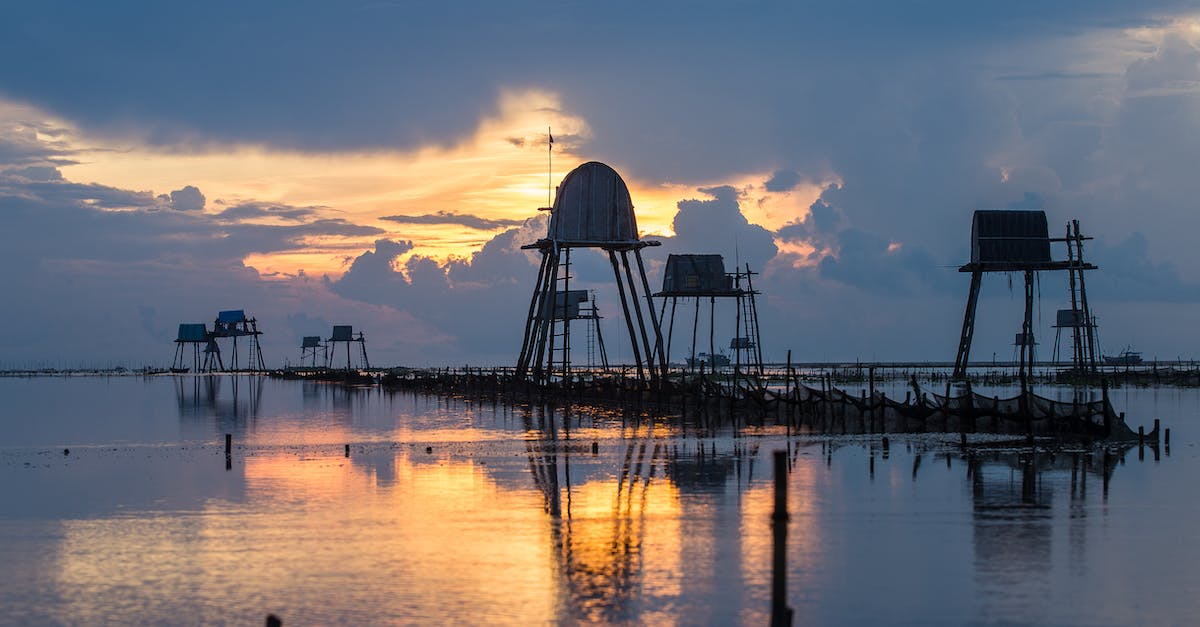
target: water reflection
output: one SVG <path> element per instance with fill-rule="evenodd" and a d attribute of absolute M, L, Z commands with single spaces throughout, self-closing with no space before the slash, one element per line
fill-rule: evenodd
<path fill-rule="evenodd" d="M 785 449 L 790 463 L 789 583 L 798 623 L 1112 622 L 1096 592 L 1117 586 L 1142 595 L 1149 585 L 1123 575 L 1131 565 L 1115 561 L 1111 539 L 1146 524 L 1130 512 L 1153 464 L 1140 465 L 1130 450 L 1039 451 L 1001 446 L 961 449 L 955 436 L 871 437 L 791 436 L 768 425 L 697 424 L 680 418 L 538 405 L 508 406 L 326 386 L 221 377 L 178 378 L 164 388 L 167 419 L 174 426 L 171 391 L 179 411 L 178 422 L 206 439 L 241 428 L 231 472 L 225 472 L 219 447 L 194 445 L 80 449 L 64 460 L 34 449 L 0 458 L 8 498 L 0 507 L 0 555 L 29 565 L 0 575 L 0 605 L 31 623 L 100 623 L 120 620 L 259 623 L 268 611 L 292 623 L 393 622 L 763 624 L 769 614 L 771 451 Z M 1200 582 L 1194 569 L 1182 571 L 1174 585 L 1186 588 Z M 1093 601 L 1100 610 L 1064 605 L 1063 596 Z M 1181 595 L 1175 610 L 1196 606 L 1191 596 Z"/>
<path fill-rule="evenodd" d="M 178 409 L 181 422 L 192 425 L 203 431 L 206 425 L 211 425 L 219 431 L 241 431 L 255 422 L 259 414 L 265 378 L 259 376 L 221 375 L 173 376 Z"/>

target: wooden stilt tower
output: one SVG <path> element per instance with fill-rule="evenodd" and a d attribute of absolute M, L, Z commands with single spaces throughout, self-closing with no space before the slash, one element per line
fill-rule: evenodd
<path fill-rule="evenodd" d="M 659 318 L 667 323 L 666 353 L 669 360 L 677 307 L 680 298 L 694 298 L 696 307 L 692 327 L 692 344 L 689 368 L 694 369 L 706 361 L 710 370 L 714 370 L 720 365 L 715 350 L 715 304 L 718 299 L 733 299 L 736 305 L 734 336 L 728 344 L 734 355 L 733 365 L 736 373 L 762 377 L 761 343 L 755 295 L 759 293 L 752 288 L 752 273 L 748 266 L 745 270 L 726 273 L 722 256 L 717 254 L 669 255 L 665 272 L 662 291 L 653 295 L 663 299 Z M 696 359 L 697 330 L 701 301 L 708 299 L 709 309 L 709 350 L 707 358 Z M 668 301 L 671 305 L 670 314 L 665 313 Z"/>
<path fill-rule="evenodd" d="M 1018 335 L 1019 373 L 1023 394 L 1033 372 L 1033 306 L 1035 277 L 1038 272 L 1067 270 L 1070 276 L 1073 304 L 1078 294 L 1080 314 L 1086 325 L 1090 324 L 1082 273 L 1097 267 L 1082 260 L 1082 242 L 1086 239 L 1079 235 L 1078 222 L 1073 220 L 1066 239 L 1050 238 L 1045 212 L 1021 210 L 981 210 L 974 212 L 971 237 L 971 262 L 960 267 L 959 271 L 971 273 L 971 284 L 952 379 L 965 382 L 975 324 L 976 311 L 983 273 L 1022 273 L 1024 281 L 1024 315 L 1021 331 Z M 1067 242 L 1068 258 L 1065 262 L 1051 259 L 1050 242 Z"/>
<path fill-rule="evenodd" d="M 177 373 L 185 373 L 189 371 L 202 372 L 201 345 L 207 345 L 210 339 L 208 331 L 203 323 L 180 323 L 178 329 L 175 355 L 170 371 Z M 191 359 L 189 360 L 189 351 Z"/>
<path fill-rule="evenodd" d="M 261 372 L 266 370 L 262 355 L 259 337 L 263 333 L 258 329 L 256 319 L 246 317 L 244 310 L 226 310 L 220 311 L 214 323 L 212 338 L 232 338 L 232 348 L 230 369 L 236 371 L 240 370 L 238 346 L 238 338 L 245 337 L 248 344 L 245 355 L 245 371 L 256 372 Z M 210 347 L 216 347 L 215 340 Z"/>
<path fill-rule="evenodd" d="M 351 325 L 334 325 L 332 331 L 331 337 L 326 340 L 327 356 L 326 366 L 332 369 L 335 356 L 337 352 L 338 343 L 345 344 L 346 366 L 347 371 L 351 371 L 351 345 L 355 343 L 359 344 L 360 350 L 361 367 L 366 369 L 370 368 L 365 347 L 365 335 L 360 331 L 356 336 Z"/>
<path fill-rule="evenodd" d="M 328 358 L 328 349 L 324 347 L 320 336 L 304 336 L 302 339 L 300 365 L 304 366 L 306 360 L 308 360 L 308 367 L 312 368 L 316 368 L 318 350 L 322 351 L 321 363 L 324 364 Z"/>
<path fill-rule="evenodd" d="M 547 236 L 522 248 L 539 250 L 542 259 L 528 310 L 522 346 L 516 368 L 517 376 L 542 384 L 571 375 L 570 316 L 567 310 L 571 286 L 571 252 L 578 248 L 597 248 L 606 253 L 612 268 L 633 355 L 637 378 L 656 386 L 667 374 L 659 324 L 655 315 L 641 251 L 644 247 L 660 245 L 657 241 L 639 241 L 630 193 L 620 175 L 608 165 L 590 161 L 575 168 L 560 182 L 551 211 Z"/>

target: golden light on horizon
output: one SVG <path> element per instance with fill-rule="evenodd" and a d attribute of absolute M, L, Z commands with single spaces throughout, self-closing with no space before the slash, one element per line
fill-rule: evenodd
<path fill-rule="evenodd" d="M 215 215 L 250 202 L 259 207 L 300 208 L 303 215 L 271 214 L 230 218 L 230 224 L 250 223 L 295 228 L 315 220 L 342 220 L 348 224 L 379 229 L 374 235 L 302 236 L 291 249 L 247 254 L 241 261 L 267 278 L 289 278 L 300 274 L 336 278 L 349 268 L 348 261 L 373 248 L 376 239 L 413 241 L 413 249 L 396 261 L 400 268 L 407 256 L 422 255 L 440 262 L 468 257 L 501 232 L 535 216 L 566 173 L 590 157 L 576 153 L 592 134 L 587 121 L 565 110 L 558 94 L 539 90 L 508 90 L 499 95 L 493 113 L 481 120 L 472 132 L 452 143 L 430 144 L 404 150 L 304 151 L 253 144 L 198 143 L 182 146 L 157 146 L 138 138 L 91 137 L 65 121 L 45 117 L 46 138 L 69 147 L 74 159 L 58 167 L 67 181 L 104 185 L 163 197 L 187 186 L 197 187 L 206 198 L 204 213 Z M 809 206 L 829 184 L 841 184 L 835 175 L 807 179 L 784 193 L 764 189 L 771 172 L 746 172 L 715 181 L 648 182 L 619 164 L 614 164 L 629 186 L 643 236 L 673 236 L 673 222 L 680 200 L 708 198 L 703 189 L 727 184 L 737 190 L 742 213 L 751 222 L 773 230 L 806 215 Z M 35 108 L 4 102 L 4 117 L 37 116 Z M 549 125 L 555 134 L 552 171 L 548 171 L 546 132 Z"/>

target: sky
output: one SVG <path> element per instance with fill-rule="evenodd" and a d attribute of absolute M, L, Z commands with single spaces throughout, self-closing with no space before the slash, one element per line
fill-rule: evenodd
<path fill-rule="evenodd" d="M 268 366 L 298 363 L 300 339 L 346 323 L 365 333 L 369 355 L 379 365 L 506 365 L 515 363 L 539 259 L 520 247 L 544 236 L 548 189 L 580 163 L 597 160 L 615 167 L 630 187 L 641 235 L 664 245 L 645 250 L 652 287 L 669 253 L 716 253 L 754 271 L 766 360 L 877 360 L 953 360 L 970 279 L 956 268 L 968 260 L 971 213 L 976 209 L 1044 208 L 1055 235 L 1076 218 L 1088 236 L 1089 295 L 1107 354 L 1132 346 L 1150 360 L 1200 357 L 1200 250 L 1197 246 L 1200 148 L 1200 6 L 1179 2 L 756 2 L 317 2 L 97 3 L 12 0 L 0 25 L 0 294 L 0 368 L 168 365 L 178 323 L 211 321 L 221 309 L 243 309 L 258 320 Z M 1021 319 L 1021 278 L 995 274 L 984 281 L 972 358 L 1010 360 Z M 577 255 L 577 285 L 595 290 L 611 358 L 628 359 L 610 270 L 598 255 Z M 1054 310 L 1069 306 L 1065 276 L 1040 276 L 1035 321 L 1040 357 L 1052 353 Z M 726 346 L 733 333 L 733 309 L 717 306 L 717 344 Z M 672 357 L 688 352 L 690 339 L 674 342 Z"/>

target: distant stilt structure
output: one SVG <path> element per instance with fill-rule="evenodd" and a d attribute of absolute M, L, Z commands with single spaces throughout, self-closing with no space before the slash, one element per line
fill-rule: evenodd
<path fill-rule="evenodd" d="M 581 308 L 579 317 L 587 321 L 587 345 L 588 367 L 594 370 L 598 367 L 605 372 L 609 369 L 609 364 L 600 323 L 602 319 L 596 301 L 594 291 L 590 296 L 589 306 Z"/>
<path fill-rule="evenodd" d="M 1068 237 L 1064 239 L 1050 238 L 1045 212 L 1022 210 L 982 210 L 974 212 L 971 237 L 971 261 L 958 270 L 971 273 L 971 282 L 952 380 L 965 381 L 975 323 L 977 303 L 983 274 L 998 272 L 1021 272 L 1024 277 L 1024 319 L 1018 339 L 1028 338 L 1019 342 L 1019 373 L 1024 393 L 1026 383 L 1031 380 L 1033 361 L 1032 339 L 1034 282 L 1037 272 L 1067 270 L 1071 279 L 1073 301 L 1078 287 L 1079 309 L 1086 325 L 1091 323 L 1086 304 L 1086 292 L 1083 287 L 1083 272 L 1097 267 L 1082 260 L 1082 241 L 1089 239 L 1079 235 L 1077 220 L 1068 227 Z M 1067 242 L 1069 258 L 1065 261 L 1053 261 L 1050 249 L 1051 242 Z"/>
<path fill-rule="evenodd" d="M 258 330 L 256 319 L 246 317 L 244 310 L 227 310 L 220 311 L 214 323 L 213 339 L 232 338 L 232 345 L 230 369 L 235 371 L 240 370 L 238 346 L 238 337 L 244 337 L 248 338 L 247 342 L 245 371 L 266 371 L 265 364 L 262 356 L 259 337 L 262 333 Z"/>
<path fill-rule="evenodd" d="M 706 362 L 710 371 L 714 371 L 726 361 L 716 354 L 714 342 L 715 304 L 718 298 L 735 300 L 736 307 L 734 335 L 728 347 L 733 351 L 735 371 L 761 378 L 763 374 L 760 337 L 755 295 L 759 293 L 752 288 L 752 273 L 747 265 L 745 271 L 725 272 L 723 256 L 716 254 L 681 254 L 668 256 L 662 291 L 653 295 L 663 299 L 660 317 L 667 325 L 666 354 L 669 361 L 676 311 L 679 298 L 695 298 L 696 312 L 693 322 L 691 355 L 688 361 L 689 369 L 694 370 Z M 696 357 L 696 340 L 699 308 L 703 297 L 709 300 L 709 353 Z M 665 313 L 669 301 L 671 306 L 670 314 Z"/>
<path fill-rule="evenodd" d="M 1022 332 L 1014 335 L 1014 356 L 1022 350 L 1027 350 L 1029 354 L 1029 360 L 1031 364 L 1036 364 L 1036 350 L 1037 342 L 1033 333 L 1027 334 Z"/>
<path fill-rule="evenodd" d="M 309 359 L 309 368 L 316 368 L 317 358 L 317 354 L 319 350 L 324 350 L 320 363 L 325 364 L 328 359 L 328 352 L 322 343 L 322 338 L 319 336 L 305 336 L 302 338 L 300 363 L 302 367 L 306 359 Z"/>
<path fill-rule="evenodd" d="M 542 260 L 529 306 L 522 346 L 516 366 L 516 375 L 540 384 L 571 375 L 570 316 L 566 315 L 571 293 L 571 250 L 578 248 L 598 248 L 606 253 L 613 270 L 635 364 L 638 379 L 656 386 L 667 374 L 658 319 L 655 314 L 640 249 L 660 242 L 639 240 L 632 203 L 627 186 L 618 173 L 603 163 L 589 162 L 579 166 L 567 175 L 559 186 L 551 212 L 547 237 L 522 248 L 539 250 Z M 631 264 L 631 252 L 636 264 L 636 271 Z"/>
<path fill-rule="evenodd" d="M 207 345 L 211 339 L 204 323 L 181 323 L 178 327 L 175 355 L 171 368 L 171 372 L 182 373 L 189 371 L 202 372 L 201 345 Z M 187 359 L 189 346 L 191 354 L 190 367 Z"/>
<path fill-rule="evenodd" d="M 215 372 L 224 371 L 225 367 L 222 360 L 220 348 L 214 337 L 209 337 L 204 350 L 204 362 L 202 368 L 202 372 Z"/>
<path fill-rule="evenodd" d="M 352 370 L 351 345 L 357 343 L 360 349 L 361 368 L 366 369 L 370 368 L 365 347 L 365 338 L 362 332 L 355 335 L 352 325 L 334 325 L 330 339 L 326 340 L 327 353 L 326 366 L 332 368 L 338 344 L 345 344 L 346 366 L 347 371 Z"/>

